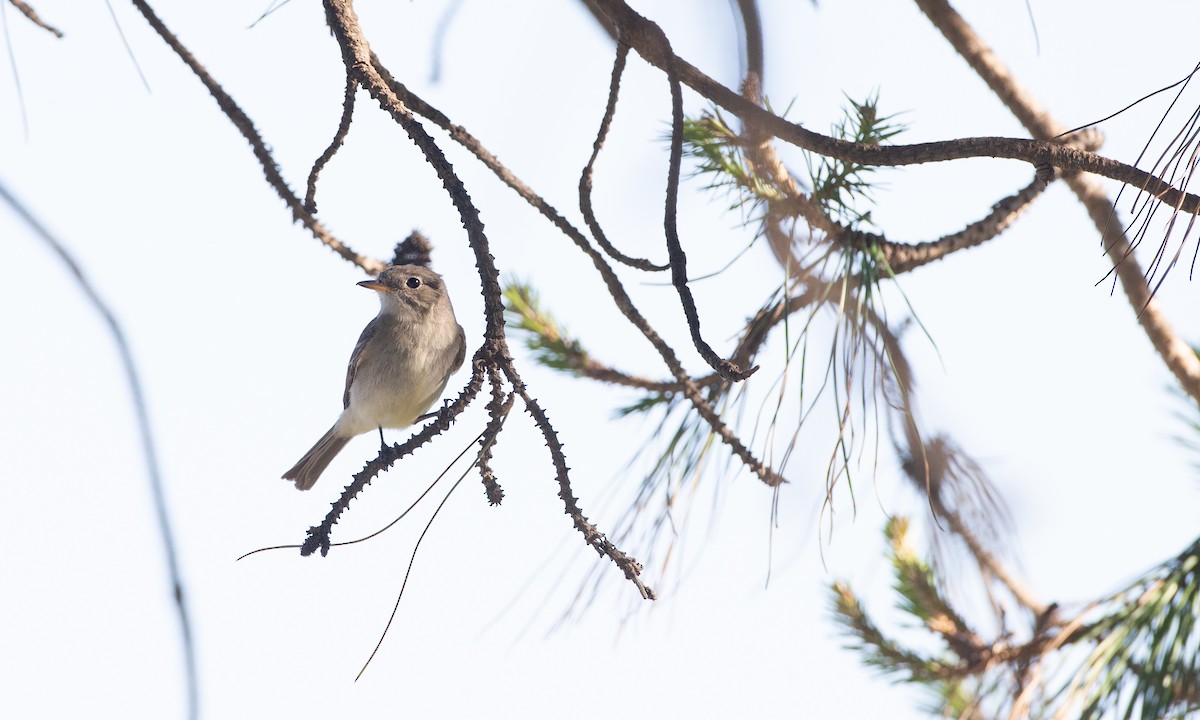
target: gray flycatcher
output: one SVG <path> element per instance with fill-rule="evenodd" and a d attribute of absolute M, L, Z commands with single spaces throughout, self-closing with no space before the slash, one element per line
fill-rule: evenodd
<path fill-rule="evenodd" d="M 349 362 L 343 399 L 344 409 L 337 421 L 282 479 L 294 480 L 297 489 L 310 489 L 331 461 L 353 437 L 379 428 L 382 437 L 382 428 L 401 428 L 414 424 L 441 395 L 450 376 L 462 366 L 466 349 L 464 330 L 458 324 L 442 277 L 424 266 L 404 265 L 388 267 L 374 280 L 363 281 L 357 284 L 378 292 L 381 305 L 380 312 L 363 330 Z"/>

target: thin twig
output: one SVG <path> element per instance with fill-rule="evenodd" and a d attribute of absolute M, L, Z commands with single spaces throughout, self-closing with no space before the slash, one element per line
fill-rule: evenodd
<path fill-rule="evenodd" d="M 682 90 L 672 62 L 668 60 L 666 70 L 670 91 L 672 107 L 672 120 L 664 221 L 664 225 L 672 282 L 681 301 L 693 343 L 700 355 L 718 374 L 733 381 L 740 381 L 749 377 L 757 370 L 757 366 L 743 370 L 734 363 L 719 356 L 701 335 L 699 315 L 688 283 L 686 254 L 680 241 L 677 224 L 678 196 L 682 160 L 683 124 Z M 664 33 L 660 41 L 669 47 L 669 42 Z"/>
<path fill-rule="evenodd" d="M 611 244 L 595 216 L 592 200 L 593 169 L 605 140 L 615 113 L 621 80 L 629 50 L 628 45 L 618 42 L 611 78 L 607 104 L 593 147 L 593 151 L 583 171 L 579 185 L 579 203 L 585 222 L 599 246 L 612 258 L 623 264 L 646 271 L 661 271 L 667 269 L 668 265 L 657 265 L 644 258 L 634 258 L 623 253 Z"/>
<path fill-rule="evenodd" d="M 952 507 L 947 499 L 951 490 L 956 489 L 972 493 L 975 506 L 988 510 L 991 519 L 1004 514 L 981 470 L 968 468 L 966 475 L 977 474 L 973 487 L 965 486 L 970 478 L 953 473 L 952 449 L 944 438 L 936 438 L 928 443 L 922 439 L 910 397 L 914 383 L 912 368 L 903 352 L 898 337 L 877 314 L 870 312 L 867 317 L 875 331 L 900 398 L 894 409 L 900 414 L 907 451 L 898 446 L 897 450 L 908 457 L 901 467 L 916 486 L 926 494 L 935 518 L 945 519 L 950 530 L 961 538 L 979 567 L 1006 587 L 1014 599 L 1037 617 L 1045 614 L 1047 606 L 1035 597 L 1031 589 L 992 552 L 981 541 L 977 531 L 963 518 L 961 502 Z M 951 487 L 956 481 L 959 487 Z"/>
<path fill-rule="evenodd" d="M 3 0 L 0 0 L 0 23 L 3 27 L 4 38 L 17 96 L 22 124 L 24 138 L 28 141 L 29 137 L 29 124 L 27 110 L 14 45 L 12 41 L 6 8 L 3 4 Z"/>
<path fill-rule="evenodd" d="M 1071 173 L 1066 176 L 1066 182 L 1083 204 L 1102 237 L 1103 246 L 1115 265 L 1117 276 L 1141 326 L 1157 352 L 1185 391 L 1196 403 L 1200 404 L 1200 357 L 1172 326 L 1161 306 L 1153 297 L 1142 269 L 1132 254 L 1131 247 L 1110 199 L 1097 179 L 1084 173 Z M 997 56 L 945 0 L 916 0 L 918 6 L 996 95 L 1035 137 L 1053 137 L 1065 130 L 1011 74 Z M 1057 163 L 1051 163 L 1061 168 L 1085 170 L 1129 183 L 1156 197 L 1165 205 L 1178 207 L 1180 211 L 1194 213 L 1195 207 L 1191 198 L 1173 189 L 1167 191 L 1167 184 L 1140 170 L 1135 178 L 1122 171 L 1118 177 L 1090 167 L 1069 168 Z"/>
<path fill-rule="evenodd" d="M 443 62 L 446 40 L 451 26 L 463 4 L 463 0 L 452 0 L 444 8 L 437 22 L 433 35 L 433 46 L 431 50 L 431 63 L 429 79 L 431 83 L 437 84 L 441 79 Z"/>
<path fill-rule="evenodd" d="M 7 0 L 29 20 L 39 27 L 49 32 L 59 39 L 64 38 L 64 33 L 57 28 L 43 21 L 32 7 L 23 0 Z"/>
<path fill-rule="evenodd" d="M 492 365 L 488 370 L 488 377 L 492 397 L 486 407 L 490 417 L 489 423 L 479 439 L 481 449 L 477 462 L 488 503 L 493 506 L 500 505 L 504 496 L 504 491 L 497 481 L 494 470 L 491 466 L 492 453 L 501 428 L 508 417 L 516 397 L 514 393 L 504 393 L 503 382 L 497 369 Z"/>
<path fill-rule="evenodd" d="M 29 227 L 62 261 L 93 308 L 100 315 L 116 346 L 129 388 L 134 410 L 162 546 L 167 562 L 167 569 L 182 640 L 187 691 L 188 717 L 194 720 L 199 717 L 199 687 L 192 627 L 187 606 L 175 539 L 163 487 L 163 480 L 144 391 L 132 351 L 120 324 L 112 310 L 100 296 L 66 246 L 60 241 L 0 181 L 0 196 Z"/>
<path fill-rule="evenodd" d="M 304 205 L 306 211 L 314 215 L 318 212 L 315 198 L 317 181 L 319 174 L 342 146 L 349 131 L 354 111 L 357 83 L 353 78 L 347 75 L 344 93 L 343 110 L 335 135 L 329 145 L 313 165 L 307 180 L 307 190 Z"/>
<path fill-rule="evenodd" d="M 345 259 L 361 268 L 368 274 L 376 275 L 387 266 L 378 260 L 358 254 L 338 239 L 306 210 L 302 202 L 291 190 L 282 176 L 277 163 L 251 120 L 233 99 L 207 71 L 192 54 L 165 25 L 145 0 L 132 0 L 133 4 L 142 14 L 154 30 L 180 58 L 203 84 L 216 101 L 219 107 L 249 143 L 255 156 L 259 162 L 267 181 L 292 211 L 293 220 L 301 222 L 316 238 Z"/>
<path fill-rule="evenodd" d="M 898 275 L 944 258 L 957 251 L 976 247 L 998 236 L 1015 222 L 1045 189 L 1048 185 L 1040 178 L 1035 178 L 1031 183 L 1013 194 L 998 201 L 988 215 L 956 232 L 930 241 L 912 244 L 891 242 L 884 240 L 878 244 L 892 274 Z"/>
<path fill-rule="evenodd" d="M 595 549 L 599 555 L 607 557 L 615 563 L 638 589 L 644 599 L 653 600 L 656 596 L 653 590 L 644 584 L 639 577 L 643 569 L 641 564 L 618 548 L 584 515 L 572 491 L 569 480 L 569 469 L 565 463 L 565 458 L 560 441 L 552 429 L 547 416 L 538 403 L 529 394 L 521 380 L 510 375 L 509 380 L 517 394 L 521 396 L 550 450 L 559 487 L 559 496 L 565 506 L 566 513 L 572 518 L 575 528 L 583 534 L 587 543 Z"/>
<path fill-rule="evenodd" d="M 395 618 L 413 568 L 417 554 L 423 541 L 437 516 L 446 504 L 453 493 L 459 486 L 470 470 L 469 466 L 448 491 L 434 511 L 419 536 L 413 548 L 400 590 L 388 620 L 374 648 L 355 678 L 355 683 L 360 679 L 380 649 Z"/>
<path fill-rule="evenodd" d="M 614 42 L 618 41 L 618 35 L 615 27 L 611 23 L 605 22 L 606 17 L 600 8 L 596 0 L 580 0 L 586 9 L 597 19 L 598 23 L 602 28 Z"/>
<path fill-rule="evenodd" d="M 742 22 L 746 54 L 746 75 L 755 77 L 760 87 L 764 81 L 765 67 L 765 47 L 763 29 L 757 0 L 735 0 Z"/>
<path fill-rule="evenodd" d="M 151 92 L 151 87 L 145 74 L 125 35 L 123 28 L 112 4 L 111 0 L 105 0 L 109 13 L 126 53 L 136 70 L 145 90 L 149 93 Z"/>
<path fill-rule="evenodd" d="M 263 11 L 257 19 L 249 25 L 247 29 L 253 29 L 261 22 L 270 15 L 287 5 L 290 0 L 272 0 L 267 9 Z"/>

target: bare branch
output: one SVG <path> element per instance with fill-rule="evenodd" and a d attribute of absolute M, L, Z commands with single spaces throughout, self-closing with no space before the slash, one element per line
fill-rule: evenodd
<path fill-rule="evenodd" d="M 765 53 L 763 31 L 757 0 L 736 0 L 736 4 L 741 17 L 745 39 L 746 57 L 746 75 L 755 77 L 760 87 L 764 83 L 765 63 Z"/>
<path fill-rule="evenodd" d="M 313 165 L 308 178 L 306 195 L 304 203 L 305 210 L 309 213 L 314 215 L 318 212 L 315 197 L 317 180 L 320 172 L 342 146 L 349 130 L 354 110 L 357 87 L 356 81 L 348 75 L 346 81 L 343 104 L 343 110 L 338 127 L 330 144 Z"/>
<path fill-rule="evenodd" d="M 591 13 L 601 27 L 609 36 L 614 42 L 618 41 L 618 34 L 615 27 L 608 19 L 595 0 L 580 0 L 586 9 Z"/>
<path fill-rule="evenodd" d="M 893 274 L 901 274 L 946 257 L 953 252 L 978 246 L 997 236 L 1013 224 L 1046 188 L 1046 184 L 1042 178 L 1035 178 L 1031 183 L 1015 193 L 997 202 L 988 215 L 957 232 L 930 241 L 914 244 L 897 243 L 881 240 L 879 246 Z"/>
<path fill-rule="evenodd" d="M 959 231 L 935 240 L 914 244 L 891 241 L 881 234 L 866 232 L 834 220 L 816 200 L 801 189 L 776 152 L 770 136 L 748 120 L 742 135 L 735 135 L 725 130 L 721 141 L 740 148 L 755 173 L 735 179 L 735 184 L 767 206 L 762 228 L 780 265 L 793 274 L 803 265 L 793 252 L 793 236 L 781 227 L 787 219 L 798 217 L 825 236 L 825 240 L 844 247 L 872 250 L 881 254 L 894 276 L 942 258 L 956 251 L 977 246 L 995 237 L 1010 226 L 1057 176 L 1053 167 L 1040 168 L 1033 181 L 1020 191 L 997 202 L 987 216 Z M 756 78 L 751 75 L 743 82 L 742 91 L 748 101 L 762 103 Z M 758 186 L 760 176 L 765 176 L 771 191 L 767 192 Z"/>
<path fill-rule="evenodd" d="M 755 105 L 672 53 L 662 40 L 663 32 L 658 26 L 637 13 L 621 0 L 592 0 L 620 30 L 622 38 L 648 62 L 665 71 L 672 65 L 680 80 L 702 96 L 743 119 L 760 123 L 765 131 L 782 140 L 818 154 L 870 166 L 900 166 L 978 157 L 993 157 L 1024 161 L 1035 166 L 1048 165 L 1066 171 L 1088 172 L 1130 184 L 1153 196 L 1163 203 L 1190 214 L 1200 213 L 1200 196 L 1179 190 L 1163 179 L 1132 166 L 1057 142 L 997 137 L 982 137 L 903 145 L 886 145 L 848 142 L 807 130 Z"/>
<path fill-rule="evenodd" d="M 611 79 L 607 105 L 596 139 L 593 144 L 593 151 L 583 171 L 579 185 L 579 203 L 585 222 L 599 246 L 612 258 L 626 265 L 646 271 L 660 271 L 668 269 L 669 265 L 657 265 L 644 258 L 635 258 L 624 254 L 611 244 L 595 216 L 592 204 L 592 189 L 593 169 L 607 135 L 615 112 L 621 80 L 629 50 L 628 45 L 618 42 Z"/>
<path fill-rule="evenodd" d="M 199 717 L 199 687 L 192 627 L 185 597 L 178 552 L 164 491 L 162 474 L 141 378 L 130 346 L 117 317 L 92 284 L 67 248 L 1 182 L 0 196 L 45 244 L 59 257 L 94 310 L 99 314 L 114 342 L 126 377 L 134 410 L 158 528 L 167 562 L 167 569 L 182 640 L 188 700 L 188 717 L 194 720 Z"/>
<path fill-rule="evenodd" d="M 65 36 L 60 30 L 42 20 L 35 10 L 27 3 L 22 0 L 8 0 L 12 5 L 34 24 L 61 39 Z"/>
<path fill-rule="evenodd" d="M 488 368 L 488 378 L 491 390 L 491 399 L 487 406 L 490 420 L 480 440 L 481 450 L 477 461 L 485 491 L 490 505 L 500 505 L 504 496 L 503 490 L 496 479 L 496 475 L 491 465 L 492 452 L 500 430 L 511 410 L 516 396 L 512 393 L 504 394 L 502 377 L 494 366 Z"/>
<path fill-rule="evenodd" d="M 132 0 L 133 4 L 142 14 L 154 30 L 180 58 L 206 87 L 224 113 L 249 143 L 262 168 L 267 181 L 292 211 L 293 219 L 302 223 L 316 238 L 345 259 L 361 268 L 368 274 L 375 275 L 387 267 L 380 261 L 358 254 L 337 238 L 307 211 L 301 201 L 290 189 L 281 174 L 278 165 L 251 120 L 190 52 L 165 25 L 145 0 Z"/>
<path fill-rule="evenodd" d="M 666 196 L 664 224 L 672 282 L 680 298 L 694 346 L 703 358 L 717 373 L 730 380 L 739 381 L 746 379 L 756 371 L 756 366 L 743 371 L 737 364 L 718 356 L 701 335 L 699 318 L 695 302 L 688 284 L 687 259 L 679 238 L 677 225 L 678 193 L 682 159 L 683 126 L 682 90 L 672 62 L 668 61 L 666 71 L 670 88 L 672 107 L 672 123 Z M 670 46 L 664 33 L 659 41 Z M 669 58 L 675 57 L 671 52 Z"/>
<path fill-rule="evenodd" d="M 1066 175 L 1066 182 L 1083 204 L 1102 237 L 1103 246 L 1113 262 L 1120 283 L 1143 328 L 1155 349 L 1188 395 L 1200 405 L 1200 359 L 1190 345 L 1180 337 L 1153 296 L 1109 198 L 1096 178 L 1080 173 Z M 945 0 L 916 0 L 918 5 L 956 50 L 1035 137 L 1054 137 L 1065 130 L 1015 79 L 995 54 Z M 1196 213 L 1196 205 L 1192 199 L 1173 189 L 1168 190 L 1165 182 L 1141 171 L 1135 176 L 1123 170 L 1118 174 L 1111 174 L 1089 167 L 1070 167 L 1051 162 L 1059 168 L 1084 170 L 1126 182 L 1184 212 Z"/>

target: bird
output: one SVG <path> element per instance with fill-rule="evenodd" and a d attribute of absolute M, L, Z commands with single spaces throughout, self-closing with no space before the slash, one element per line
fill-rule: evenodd
<path fill-rule="evenodd" d="M 387 268 L 374 279 L 356 283 L 377 292 L 380 302 L 379 313 L 363 330 L 353 351 L 348 366 L 343 397 L 343 411 L 336 422 L 282 478 L 293 481 L 298 490 L 309 490 L 333 459 L 353 437 L 378 429 L 383 443 L 383 428 L 402 428 L 414 424 L 440 397 L 451 375 L 463 365 L 466 350 L 465 333 L 457 321 L 442 277 L 426 267 L 415 265 L 398 265 Z"/>

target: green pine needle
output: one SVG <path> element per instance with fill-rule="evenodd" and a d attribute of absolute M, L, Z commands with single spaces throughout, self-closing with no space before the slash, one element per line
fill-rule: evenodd
<path fill-rule="evenodd" d="M 1081 718 L 1098 718 L 1110 712 L 1119 717 L 1147 717 L 1154 718 L 1183 715 L 1200 707 L 1200 635 L 1196 628 L 1200 613 L 1200 543 L 1200 538 L 1180 555 L 1157 568 L 1111 599 L 1112 609 L 1098 621 L 1092 624 L 1082 639 L 1094 642 L 1095 646 L 1067 688 L 1065 702 L 1082 705 Z"/>
<path fill-rule="evenodd" d="M 537 294 L 531 287 L 515 280 L 508 280 L 503 291 L 506 313 L 506 324 L 526 333 L 526 346 L 534 355 L 535 361 L 544 366 L 579 376 L 579 368 L 588 355 L 579 342 L 568 336 L 551 315 L 541 307 Z"/>

